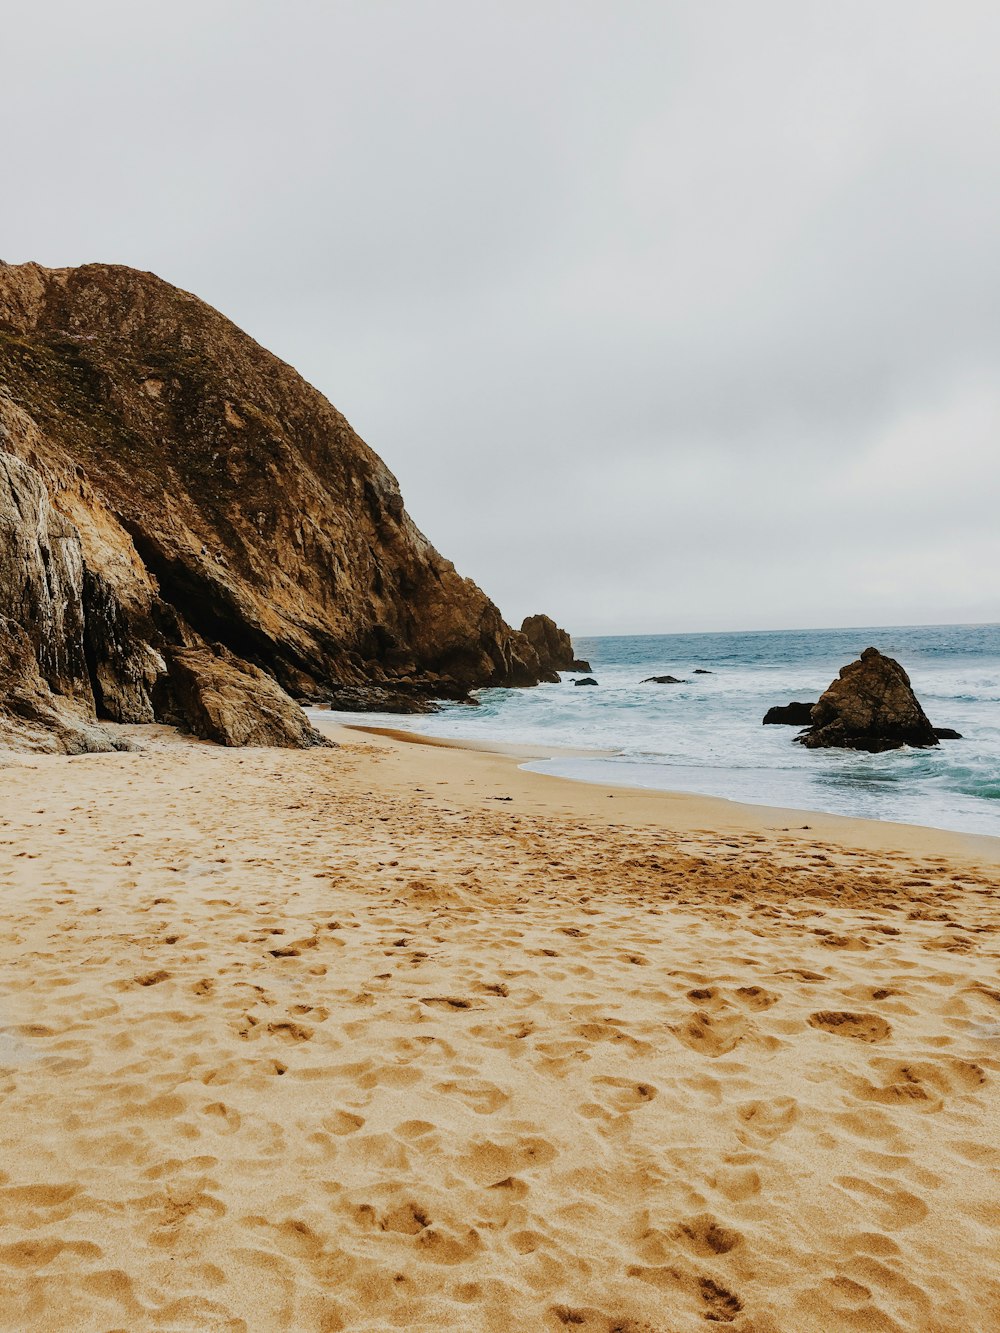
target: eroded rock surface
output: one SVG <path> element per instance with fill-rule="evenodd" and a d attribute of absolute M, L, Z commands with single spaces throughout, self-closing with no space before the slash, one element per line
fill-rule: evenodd
<path fill-rule="evenodd" d="M 171 678 L 176 702 L 193 732 L 202 738 L 230 746 L 272 746 L 288 748 L 305 748 L 330 744 L 309 722 L 303 710 L 262 670 L 237 658 L 223 647 L 179 649 L 171 653 Z"/>
<path fill-rule="evenodd" d="M 175 719 L 197 728 L 196 692 L 179 666 L 185 649 L 202 650 L 233 667 L 218 720 L 228 737 L 262 734 L 257 724 L 235 725 L 241 690 L 250 717 L 262 698 L 259 677 L 233 664 L 257 668 L 287 695 L 330 699 L 338 689 L 378 690 L 422 708 L 435 693 L 458 698 L 479 685 L 531 685 L 548 676 L 528 638 L 512 630 L 489 599 L 435 550 L 409 519 L 393 475 L 324 397 L 215 310 L 150 274 L 106 264 L 59 270 L 0 264 L 0 613 L 22 628 L 47 688 L 86 715 L 125 723 Z M 311 743 L 295 725 L 282 728 L 287 744 Z"/>
<path fill-rule="evenodd" d="M 938 738 L 912 689 L 908 675 L 898 662 L 869 646 L 859 659 L 842 668 L 838 676 L 811 710 L 811 729 L 795 739 L 809 748 L 834 747 L 879 752 L 904 746 L 924 747 L 937 746 Z"/>
<path fill-rule="evenodd" d="M 535 652 L 545 679 L 558 680 L 558 671 L 591 671 L 589 663 L 575 657 L 571 636 L 544 613 L 527 617 L 522 621 L 521 631 Z"/>
<path fill-rule="evenodd" d="M 0 614 L 0 749 L 13 749 L 38 753 L 74 754 L 97 753 L 130 748 L 127 742 L 118 740 L 105 729 L 89 720 L 87 707 L 52 692 L 39 670 L 32 643 L 20 625 Z"/>

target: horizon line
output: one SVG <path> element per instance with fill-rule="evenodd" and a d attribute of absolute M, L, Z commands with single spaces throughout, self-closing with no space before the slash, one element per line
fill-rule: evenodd
<path fill-rule="evenodd" d="M 571 633 L 571 637 L 583 639 L 670 637 L 704 637 L 740 634 L 758 634 L 848 632 L 918 629 L 977 629 L 1000 628 L 1000 621 L 961 621 L 867 625 L 839 625 L 768 628 L 712 630 L 680 630 L 645 632 L 626 631 L 615 633 Z"/>

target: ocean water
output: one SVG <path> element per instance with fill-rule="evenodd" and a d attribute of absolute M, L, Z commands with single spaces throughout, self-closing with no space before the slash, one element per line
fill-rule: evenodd
<path fill-rule="evenodd" d="M 747 802 L 1000 835 L 1000 625 L 908 627 L 586 638 L 573 641 L 578 655 L 590 661 L 597 688 L 573 686 L 570 673 L 561 682 L 526 690 L 483 690 L 477 707 L 449 705 L 435 715 L 389 719 L 391 725 L 439 736 L 611 751 L 587 757 L 556 756 L 527 764 L 528 768 L 586 781 L 707 794 Z M 871 643 L 902 663 L 933 725 L 956 728 L 965 737 L 930 750 L 904 750 L 875 755 L 843 751 L 808 751 L 792 742 L 796 728 L 761 725 L 766 708 L 794 700 L 814 701 L 842 667 Z M 683 678 L 681 685 L 641 684 L 643 677 L 668 674 Z"/>

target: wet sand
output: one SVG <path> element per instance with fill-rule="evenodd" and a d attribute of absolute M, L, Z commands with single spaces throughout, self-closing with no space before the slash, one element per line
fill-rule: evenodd
<path fill-rule="evenodd" d="M 0 890 L 4 916 L 0 989 L 0 1275 L 0 1328 L 23 1330 L 582 1330 L 677 1333 L 719 1325 L 746 1333 L 852 1330 L 994 1330 L 1000 1326 L 1000 1120 L 996 1100 L 1000 1067 L 1000 840 L 573 783 L 520 771 L 513 757 L 341 729 L 335 752 L 229 751 L 181 740 L 165 729 L 130 729 L 147 749 L 132 755 L 16 759 L 0 767 Z"/>

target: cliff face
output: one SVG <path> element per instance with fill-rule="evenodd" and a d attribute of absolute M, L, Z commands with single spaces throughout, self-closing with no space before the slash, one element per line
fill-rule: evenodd
<path fill-rule="evenodd" d="M 457 697 L 476 685 L 533 685 L 541 673 L 532 645 L 506 625 L 495 606 L 430 545 L 406 514 L 396 479 L 323 396 L 211 307 L 149 274 L 102 264 L 62 270 L 0 264 L 0 614 L 21 627 L 31 644 L 43 681 L 77 710 L 117 721 L 179 720 L 193 726 L 191 673 L 199 663 L 246 662 L 295 695 L 321 698 L 376 685 L 401 702 L 433 694 Z M 295 727 L 278 728 L 276 743 L 302 744 Z"/>

